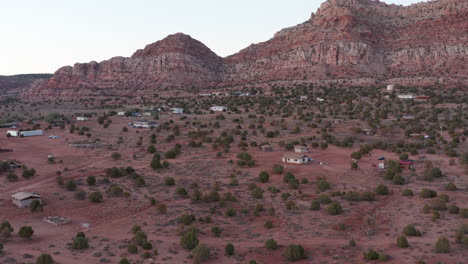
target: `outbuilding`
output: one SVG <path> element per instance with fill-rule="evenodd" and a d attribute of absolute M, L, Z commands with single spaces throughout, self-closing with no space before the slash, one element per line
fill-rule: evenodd
<path fill-rule="evenodd" d="M 260 147 L 262 151 L 266 152 L 270 152 L 273 151 L 273 147 L 269 144 L 265 144 L 267 145 L 263 145 Z"/>
<path fill-rule="evenodd" d="M 40 194 L 33 192 L 22 191 L 14 194 L 11 196 L 13 204 L 14 204 L 19 207 L 22 208 L 29 206 L 34 200 L 38 200 L 42 205 L 42 198 Z"/>
<path fill-rule="evenodd" d="M 209 109 L 212 111 L 215 111 L 220 112 L 227 111 L 228 109 L 227 107 L 223 106 L 213 106 Z"/>
<path fill-rule="evenodd" d="M 296 153 L 308 153 L 309 151 L 308 147 L 299 145 L 295 145 L 297 146 L 294 146 L 294 149 Z"/>
<path fill-rule="evenodd" d="M 139 121 L 135 121 L 132 125 L 133 127 L 138 128 L 148 128 L 157 127 L 157 122 L 145 120 L 141 120 Z"/>
<path fill-rule="evenodd" d="M 283 155 L 282 160 L 284 163 L 299 164 L 306 164 L 314 161 L 313 160 L 313 159 L 304 154 L 294 153 L 287 153 Z"/>
<path fill-rule="evenodd" d="M 184 113 L 184 109 L 182 108 L 172 108 L 171 110 L 172 114 L 182 114 Z"/>
<path fill-rule="evenodd" d="M 82 116 L 78 116 L 80 117 L 76 117 L 77 121 L 87 121 L 90 119 L 88 117 Z"/>

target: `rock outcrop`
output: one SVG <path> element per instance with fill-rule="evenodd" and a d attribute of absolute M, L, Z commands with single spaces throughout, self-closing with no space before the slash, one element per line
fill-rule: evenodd
<path fill-rule="evenodd" d="M 468 72 L 466 64 L 468 57 L 468 2 L 464 0 L 443 0 L 427 2 L 404 7 L 371 0 L 328 0 L 304 23 L 281 30 L 268 41 L 253 45 L 227 58 L 221 58 L 200 42 L 182 34 L 171 35 L 136 52 L 129 58 L 117 57 L 99 63 L 93 62 L 60 68 L 49 81 L 34 86 L 27 94 L 102 94 L 138 91 L 157 91 L 174 88 L 188 90 L 196 88 L 235 86 L 249 83 L 303 81 L 331 83 L 335 80 L 358 80 L 358 84 L 373 84 L 390 80 L 405 83 L 426 85 L 429 80 L 444 81 L 457 84 L 468 84 Z"/>

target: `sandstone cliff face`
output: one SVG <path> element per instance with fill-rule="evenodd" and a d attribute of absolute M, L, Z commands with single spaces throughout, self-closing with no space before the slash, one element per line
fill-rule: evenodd
<path fill-rule="evenodd" d="M 182 34 L 175 34 L 135 52 L 130 58 L 116 57 L 106 61 L 77 64 L 60 68 L 48 82 L 33 87 L 28 94 L 99 94 L 111 92 L 138 91 L 156 91 L 167 88 L 185 89 L 228 86 L 249 83 L 280 81 L 303 81 L 331 83 L 339 79 L 347 79 L 359 84 L 373 84 L 388 80 L 405 83 L 426 85 L 429 80 L 446 81 L 454 80 L 468 85 L 468 71 L 465 65 L 468 58 L 468 0 L 440 0 L 403 7 L 370 0 L 327 0 L 307 22 L 279 31 L 271 40 L 253 45 L 227 58 L 220 58 L 200 42 Z"/>

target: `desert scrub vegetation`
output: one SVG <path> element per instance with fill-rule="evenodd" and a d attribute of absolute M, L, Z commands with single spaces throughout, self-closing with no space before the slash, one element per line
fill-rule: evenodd
<path fill-rule="evenodd" d="M 301 260 L 307 258 L 306 253 L 302 245 L 298 244 L 291 244 L 287 246 L 285 251 L 283 254 L 285 258 L 289 261 L 293 261 L 292 262 Z"/>
<path fill-rule="evenodd" d="M 414 236 L 418 237 L 421 236 L 421 232 L 415 228 L 415 226 L 411 224 L 409 224 L 402 231 L 404 235 L 409 236 Z"/>

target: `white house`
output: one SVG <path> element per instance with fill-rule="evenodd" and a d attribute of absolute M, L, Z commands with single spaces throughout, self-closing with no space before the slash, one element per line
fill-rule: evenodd
<path fill-rule="evenodd" d="M 120 116 L 125 116 L 126 111 L 125 113 L 125 111 L 124 111 L 117 112 L 117 115 Z"/>
<path fill-rule="evenodd" d="M 307 147 L 299 145 L 295 145 L 297 146 L 294 146 L 294 151 L 297 153 L 308 153 L 309 151 L 309 149 Z"/>
<path fill-rule="evenodd" d="M 314 161 L 313 160 L 313 159 L 309 157 L 305 154 L 295 153 L 287 153 L 283 155 L 282 160 L 284 163 L 299 164 L 306 164 Z"/>
<path fill-rule="evenodd" d="M 394 85 L 393 84 L 391 85 L 387 85 L 387 91 L 393 91 L 394 89 Z"/>
<path fill-rule="evenodd" d="M 182 114 L 184 113 L 184 109 L 182 108 L 172 108 L 171 110 L 172 114 Z"/>
<path fill-rule="evenodd" d="M 34 200 L 38 200 L 42 205 L 42 199 L 41 195 L 37 193 L 31 192 L 21 191 L 23 192 L 14 193 L 16 194 L 11 195 L 12 201 L 15 205 L 21 208 L 29 206 Z"/>
<path fill-rule="evenodd" d="M 308 100 L 308 96 L 300 96 L 300 101 L 307 101 Z"/>
<path fill-rule="evenodd" d="M 140 120 L 132 123 L 132 126 L 136 128 L 148 128 L 157 127 L 157 122 L 145 120 Z"/>
<path fill-rule="evenodd" d="M 82 116 L 78 116 L 80 117 L 76 117 L 77 121 L 87 121 L 90 119 L 88 117 Z"/>
<path fill-rule="evenodd" d="M 322 102 L 326 100 L 322 98 L 317 98 L 315 99 L 319 102 Z"/>
<path fill-rule="evenodd" d="M 223 111 L 227 111 L 228 108 L 224 106 L 212 106 L 210 109 L 210 110 L 215 111 L 221 112 Z"/>
<path fill-rule="evenodd" d="M 400 99 L 415 99 L 416 97 L 415 95 L 411 94 L 401 94 L 397 95 L 397 98 Z"/>

